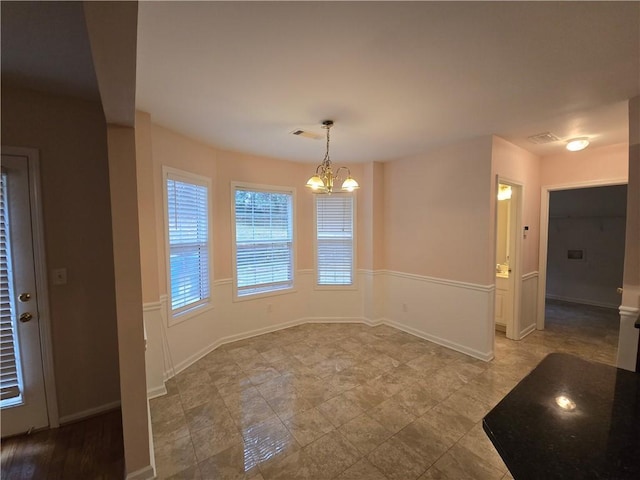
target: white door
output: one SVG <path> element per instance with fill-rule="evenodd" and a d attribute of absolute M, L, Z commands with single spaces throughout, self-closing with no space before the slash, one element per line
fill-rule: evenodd
<path fill-rule="evenodd" d="M 37 293 L 36 288 L 32 213 L 32 203 L 37 197 L 30 192 L 29 156 L 1 154 L 2 192 L 0 245 L 1 281 L 1 370 L 0 381 L 1 433 L 3 437 L 49 426 L 44 382 Z"/>
<path fill-rule="evenodd" d="M 519 324 L 517 302 L 517 293 L 520 289 L 516 283 L 519 273 L 519 260 L 518 256 L 520 251 L 518 234 L 521 221 L 519 217 L 521 206 L 521 186 L 499 182 L 498 200 L 496 210 L 496 278 L 495 301 L 495 319 L 496 329 L 504 331 L 509 339 L 519 340 Z"/>

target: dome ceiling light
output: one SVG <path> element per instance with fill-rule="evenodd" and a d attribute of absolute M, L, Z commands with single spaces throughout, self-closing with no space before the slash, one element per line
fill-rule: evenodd
<path fill-rule="evenodd" d="M 575 138 L 568 141 L 567 140 L 566 149 L 573 152 L 578 151 L 584 150 L 590 143 L 587 137 L 581 137 L 579 138 Z"/>

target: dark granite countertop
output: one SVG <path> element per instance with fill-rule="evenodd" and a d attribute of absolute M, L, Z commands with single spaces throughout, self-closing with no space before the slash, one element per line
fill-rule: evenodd
<path fill-rule="evenodd" d="M 640 374 L 597 363 L 589 362 L 568 354 L 553 353 L 549 355 L 502 400 L 483 420 L 484 429 L 516 480 L 577 479 L 608 479 L 613 480 L 640 479 Z"/>

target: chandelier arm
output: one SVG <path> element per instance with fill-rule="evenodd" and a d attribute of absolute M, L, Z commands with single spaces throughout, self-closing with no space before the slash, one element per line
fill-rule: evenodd
<path fill-rule="evenodd" d="M 349 168 L 344 166 L 342 166 L 338 168 L 335 174 L 335 179 L 337 180 L 341 180 L 341 178 L 339 176 L 341 170 L 347 170 L 348 177 L 349 176 L 351 176 L 351 173 Z"/>

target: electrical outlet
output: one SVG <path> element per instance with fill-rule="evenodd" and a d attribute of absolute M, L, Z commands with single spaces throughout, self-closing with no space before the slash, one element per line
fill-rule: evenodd
<path fill-rule="evenodd" d="M 67 272 L 66 268 L 58 268 L 52 270 L 52 283 L 55 285 L 66 285 L 67 283 Z"/>
<path fill-rule="evenodd" d="M 268 304 L 267 307 L 267 313 L 272 313 L 273 311 L 273 306 L 272 304 Z"/>
<path fill-rule="evenodd" d="M 404 312 L 408 312 L 408 305 L 405 303 L 403 303 L 402 306 L 402 311 Z"/>

